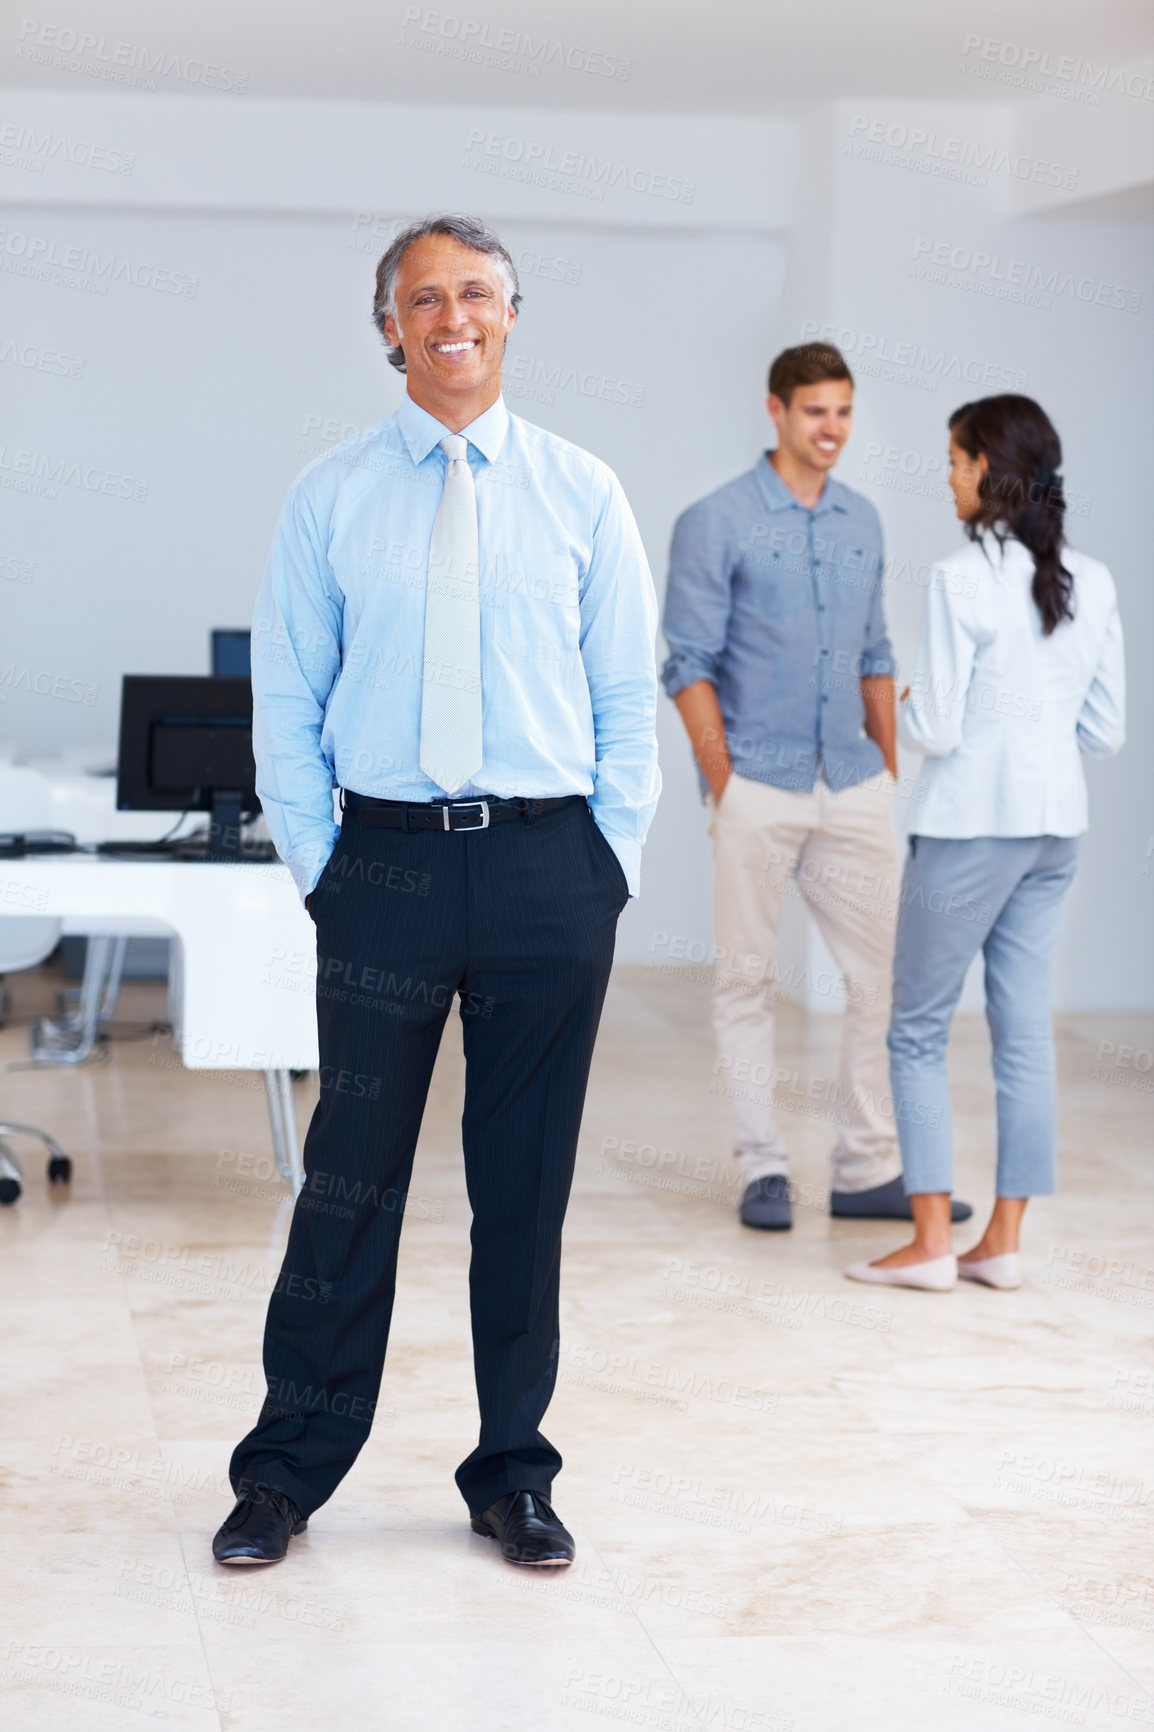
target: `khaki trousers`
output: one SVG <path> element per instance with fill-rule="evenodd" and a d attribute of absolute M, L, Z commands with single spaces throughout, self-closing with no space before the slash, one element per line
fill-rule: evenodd
<path fill-rule="evenodd" d="M 837 794 L 819 779 L 811 793 L 784 790 L 732 774 L 712 815 L 716 967 L 714 1003 L 718 1091 L 731 1099 L 737 1156 L 747 1184 L 757 1177 L 788 1172 L 788 1155 L 777 1124 L 774 1099 L 810 1116 L 827 1117 L 838 1132 L 832 1158 L 832 1185 L 837 1190 L 860 1191 L 888 1182 L 902 1172 L 889 1089 L 885 1041 L 890 1014 L 892 960 L 900 878 L 893 831 L 893 779 L 885 772 Z M 841 1056 L 837 1078 L 803 1077 L 775 1062 L 774 999 L 793 983 L 776 965 L 784 897 L 791 892 L 803 896 L 840 971 L 841 981 L 817 982 L 845 1004 Z"/>

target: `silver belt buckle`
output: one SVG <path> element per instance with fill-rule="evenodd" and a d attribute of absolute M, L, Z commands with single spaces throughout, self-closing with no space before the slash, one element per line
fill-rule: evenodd
<path fill-rule="evenodd" d="M 450 811 L 465 808 L 477 808 L 480 813 L 480 823 L 455 827 L 468 831 L 476 829 L 484 830 L 490 826 L 490 815 L 488 801 L 484 799 L 470 801 L 456 802 L 442 806 L 444 828 L 447 832 L 453 827 L 450 823 Z"/>

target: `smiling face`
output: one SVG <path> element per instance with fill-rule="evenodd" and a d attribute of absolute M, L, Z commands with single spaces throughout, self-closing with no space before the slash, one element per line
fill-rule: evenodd
<path fill-rule="evenodd" d="M 498 399 L 505 341 L 517 315 L 506 299 L 506 288 L 495 259 L 466 246 L 451 236 L 433 235 L 411 244 L 400 261 L 395 288 L 396 313 L 385 316 L 385 332 L 390 344 L 403 348 L 409 396 L 454 432 L 467 425 Z"/>
<path fill-rule="evenodd" d="M 777 430 L 779 451 L 790 465 L 823 475 L 834 466 L 851 431 L 853 411 L 853 384 L 845 379 L 833 379 L 794 388 L 787 406 L 780 397 L 770 394 L 767 407 Z"/>

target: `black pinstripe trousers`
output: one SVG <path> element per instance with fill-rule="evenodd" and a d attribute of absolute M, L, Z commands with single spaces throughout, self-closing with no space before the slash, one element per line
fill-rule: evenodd
<path fill-rule="evenodd" d="M 562 1458 L 539 1430 L 557 1378 L 560 1245 L 590 1062 L 611 966 L 616 920 L 628 896 L 624 873 L 580 796 L 550 812 L 456 833 L 371 828 L 351 809 L 311 901 L 318 946 L 317 998 L 321 1091 L 304 1146 L 305 1183 L 295 1205 L 284 1262 L 270 1300 L 263 1347 L 268 1394 L 257 1422 L 233 1452 L 229 1474 L 238 1493 L 255 1481 L 285 1490 L 306 1517 L 330 1497 L 368 1437 L 378 1395 L 392 1311 L 400 1232 L 416 1142 L 441 1033 L 455 999 L 462 1019 L 466 1074 L 462 1136 L 466 1181 L 472 1211 L 470 1297 L 481 1438 L 455 1477 L 470 1510 L 477 1514 L 510 1490 L 549 1492 Z"/>

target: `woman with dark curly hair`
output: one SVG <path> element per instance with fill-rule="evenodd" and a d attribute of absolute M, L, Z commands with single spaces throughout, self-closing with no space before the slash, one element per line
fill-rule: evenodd
<path fill-rule="evenodd" d="M 1046 414 L 1030 397 L 1003 394 L 962 406 L 950 419 L 950 485 L 968 544 L 933 569 L 914 676 L 901 699 L 897 732 L 903 743 L 926 758 L 903 880 L 895 954 L 893 1011 L 888 1039 L 892 1091 L 907 1191 L 915 1219 L 914 1242 L 875 1262 L 852 1265 L 852 1279 L 942 1291 L 960 1276 L 998 1289 L 1020 1286 L 1019 1230 L 1027 1199 L 1053 1191 L 1056 1135 L 1051 981 L 1062 903 L 1075 873 L 1078 839 L 1088 821 L 1081 753 L 1112 756 L 1124 740 L 1124 649 L 1114 586 L 1105 565 L 1066 546 L 1060 441 Z M 986 1003 L 997 1095 L 997 1197 L 990 1220 L 978 1244 L 956 1259 L 951 1242 L 952 1132 L 946 1053 L 951 1022 L 968 967 L 980 948 L 984 954 Z"/>

